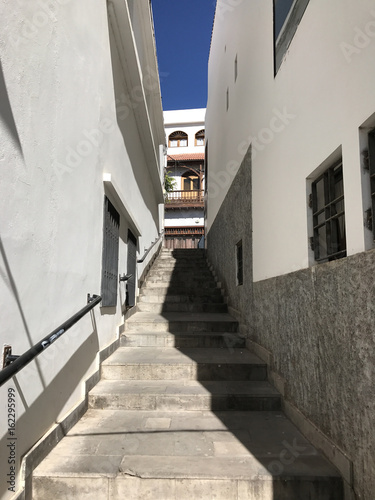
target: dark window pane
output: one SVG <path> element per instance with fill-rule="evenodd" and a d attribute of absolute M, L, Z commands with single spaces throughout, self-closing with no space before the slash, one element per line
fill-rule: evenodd
<path fill-rule="evenodd" d="M 315 225 L 321 225 L 324 221 L 325 223 L 326 218 L 325 216 L 325 212 L 324 211 L 318 215 L 317 218 L 317 224 Z"/>
<path fill-rule="evenodd" d="M 374 222 L 375 207 L 375 129 L 369 133 L 368 138 L 368 157 L 369 165 L 371 180 L 371 187 L 372 209 L 372 220 Z M 372 221 L 373 235 L 375 241 L 375 225 Z"/>
<path fill-rule="evenodd" d="M 339 216 L 337 223 L 337 233 L 338 249 L 339 251 L 346 250 L 346 243 L 345 222 L 345 217 L 344 215 L 340 217 Z"/>
<path fill-rule="evenodd" d="M 243 255 L 242 240 L 236 245 L 237 267 L 237 285 L 242 285 L 243 283 Z"/>
<path fill-rule="evenodd" d="M 334 204 L 334 208 L 335 214 L 338 214 L 344 211 L 344 200 L 342 200 Z"/>
<path fill-rule="evenodd" d="M 325 206 L 324 189 L 324 178 L 321 179 L 321 180 L 316 183 L 316 211 L 318 211 L 321 209 Z"/>
<path fill-rule="evenodd" d="M 337 177 L 335 180 L 335 189 L 334 193 L 335 199 L 336 199 L 344 194 L 343 180 L 342 177 L 342 172 L 341 170 L 340 177 L 336 176 Z"/>
<path fill-rule="evenodd" d="M 318 255 L 318 259 L 322 259 L 327 258 L 327 245 L 326 230 L 326 226 L 322 226 L 322 227 L 318 229 Z"/>
<path fill-rule="evenodd" d="M 287 18 L 291 8 L 295 0 L 274 0 L 275 10 L 275 39 L 277 39 Z"/>

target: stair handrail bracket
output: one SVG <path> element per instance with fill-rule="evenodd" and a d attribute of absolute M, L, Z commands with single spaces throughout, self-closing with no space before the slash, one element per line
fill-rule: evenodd
<path fill-rule="evenodd" d="M 32 361 L 42 352 L 55 342 L 59 338 L 65 334 L 69 329 L 101 302 L 102 297 L 98 295 L 87 295 L 87 305 L 80 310 L 67 320 L 21 355 L 17 356 L 9 355 L 5 358 L 9 358 L 9 364 L 0 371 L 0 387 L 8 381 L 28 364 Z"/>

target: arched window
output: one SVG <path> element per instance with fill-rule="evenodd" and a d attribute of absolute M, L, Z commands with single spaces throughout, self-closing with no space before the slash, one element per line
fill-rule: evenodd
<path fill-rule="evenodd" d="M 169 147 L 181 147 L 188 146 L 188 136 L 185 132 L 181 131 L 175 131 L 169 135 Z"/>
<path fill-rule="evenodd" d="M 195 145 L 198 146 L 204 146 L 205 142 L 205 130 L 203 129 L 199 131 L 195 134 Z"/>
<path fill-rule="evenodd" d="M 190 171 L 186 171 L 182 176 L 182 190 L 186 191 L 199 190 L 200 188 L 199 178 L 198 175 Z"/>

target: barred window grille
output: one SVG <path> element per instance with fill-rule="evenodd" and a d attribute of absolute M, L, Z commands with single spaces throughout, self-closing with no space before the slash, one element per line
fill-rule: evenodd
<path fill-rule="evenodd" d="M 105 195 L 104 206 L 103 241 L 102 266 L 102 280 L 101 285 L 102 307 L 115 307 L 117 303 L 118 277 L 119 236 L 120 216 L 116 209 L 110 201 Z"/>
<path fill-rule="evenodd" d="M 342 160 L 325 171 L 316 181 L 312 183 L 312 198 L 313 220 L 314 231 L 313 242 L 315 260 L 319 262 L 324 262 L 338 259 L 346 256 L 345 212 Z"/>

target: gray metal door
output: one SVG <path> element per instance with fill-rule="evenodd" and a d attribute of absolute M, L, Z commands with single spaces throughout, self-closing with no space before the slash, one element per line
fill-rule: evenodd
<path fill-rule="evenodd" d="M 128 243 L 127 248 L 128 252 L 127 261 L 127 274 L 132 274 L 131 278 L 127 282 L 127 305 L 132 308 L 135 304 L 136 288 L 136 264 L 137 256 L 136 258 L 137 243 L 137 239 L 132 232 L 128 229 Z"/>
<path fill-rule="evenodd" d="M 118 275 L 119 232 L 120 220 L 119 214 L 109 199 L 105 195 L 104 204 L 103 244 L 102 261 L 102 278 L 101 285 L 102 307 L 116 307 L 117 303 Z"/>

